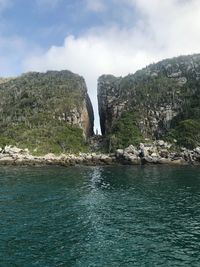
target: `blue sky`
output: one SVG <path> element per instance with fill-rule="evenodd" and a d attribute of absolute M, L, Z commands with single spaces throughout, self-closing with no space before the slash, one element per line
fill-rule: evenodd
<path fill-rule="evenodd" d="M 84 5 L 84 1 L 76 1 L 78 0 L 68 1 L 63 0 L 59 1 L 38 1 L 16 0 L 6 9 L 5 9 L 2 16 L 6 26 L 3 30 L 6 34 L 11 35 L 15 34 L 21 36 L 25 38 L 30 42 L 34 42 L 45 48 L 49 47 L 53 44 L 58 45 L 62 44 L 63 40 L 67 35 L 72 34 L 76 36 L 90 27 L 102 23 L 102 18 L 91 12 L 86 12 Z"/>
<path fill-rule="evenodd" d="M 3 25 L 0 29 L 1 32 L 4 36 L 9 37 L 17 36 L 24 39 L 27 43 L 31 43 L 44 49 L 46 49 L 54 45 L 62 45 L 65 37 L 71 35 L 77 37 L 89 30 L 96 27 L 111 27 L 115 25 L 122 27 L 128 26 L 127 20 L 125 19 L 128 12 L 128 7 L 119 1 L 112 1 L 64 0 L 0 0 L 2 4 L 0 18 Z M 133 17 L 131 18 L 136 18 L 136 14 L 132 13 Z"/>
<path fill-rule="evenodd" d="M 185 54 L 198 53 L 200 40 L 200 4 L 198 0 L 82 0 L 0 0 L 0 76 L 14 76 L 29 71 L 39 71 L 68 69 L 81 75 L 85 78 L 95 111 L 95 127 L 99 127 L 96 93 L 97 79 L 101 74 L 110 73 L 119 76 L 134 72 L 138 69 L 164 58 Z"/>

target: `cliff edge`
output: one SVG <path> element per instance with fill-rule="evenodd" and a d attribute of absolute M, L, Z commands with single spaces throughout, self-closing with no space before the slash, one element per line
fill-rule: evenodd
<path fill-rule="evenodd" d="M 145 68 L 123 78 L 110 75 L 104 75 L 99 78 L 98 83 L 98 103 L 102 134 L 108 139 L 108 145 L 111 150 L 115 148 L 126 147 L 131 144 L 137 144 L 145 140 L 155 140 L 162 139 L 177 143 L 178 145 L 193 148 L 200 144 L 200 54 L 196 54 L 189 56 L 182 56 L 175 58 L 164 60 L 156 64 L 152 64 Z"/>
<path fill-rule="evenodd" d="M 93 135 L 93 128 L 94 118 L 92 105 L 88 95 L 86 85 L 83 78 L 69 71 L 49 71 L 45 73 L 32 72 L 24 74 L 19 77 L 10 79 L 3 79 L 0 83 L 0 146 L 13 145 L 23 148 L 28 148 L 32 151 L 40 153 L 48 153 L 52 152 L 57 153 L 71 151 L 80 151 L 85 148 L 87 139 Z"/>

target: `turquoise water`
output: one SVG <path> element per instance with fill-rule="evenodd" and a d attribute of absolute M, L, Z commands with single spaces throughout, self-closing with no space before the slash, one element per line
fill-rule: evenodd
<path fill-rule="evenodd" d="M 80 167 L 64 168 L 60 167 L 38 168 L 0 168 L 0 267 L 29 267 L 36 266 L 40 267 L 69 266 L 91 267 L 134 266 L 200 266 L 200 167 L 174 167 L 152 166 L 136 167 Z"/>

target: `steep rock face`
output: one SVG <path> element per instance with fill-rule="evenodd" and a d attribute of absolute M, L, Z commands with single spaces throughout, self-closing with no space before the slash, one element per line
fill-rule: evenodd
<path fill-rule="evenodd" d="M 199 124 L 200 106 L 200 54 L 189 56 L 183 56 L 171 59 L 164 60 L 156 64 L 153 64 L 135 73 L 135 74 L 117 78 L 110 75 L 104 75 L 99 78 L 98 83 L 98 95 L 99 111 L 102 133 L 107 136 L 112 136 L 116 133 L 118 128 L 129 126 L 123 123 L 122 117 L 129 117 L 134 126 L 138 128 L 142 138 L 158 139 L 170 132 L 172 128 L 176 129 L 181 121 L 189 120 L 193 120 Z"/>
<path fill-rule="evenodd" d="M 127 101 L 127 99 L 122 98 L 120 92 L 120 83 L 122 79 L 121 78 L 117 78 L 111 75 L 104 75 L 99 78 L 98 83 L 98 104 L 100 120 L 101 132 L 102 130 L 102 135 L 105 135 L 109 133 L 114 120 L 118 118 L 121 114 L 121 113 L 125 108 Z"/>
<path fill-rule="evenodd" d="M 92 135 L 93 135 L 93 123 L 94 119 L 93 110 L 87 91 L 86 85 L 84 79 L 78 75 L 72 73 L 68 71 L 49 71 L 46 73 L 40 73 L 34 72 L 25 74 L 19 77 L 11 79 L 2 79 L 2 84 L 0 81 L 0 139 L 4 139 L 8 137 L 16 142 L 21 144 L 24 140 L 20 140 L 20 134 L 24 135 L 25 141 L 29 142 L 33 145 L 37 146 L 37 143 L 42 143 L 41 139 L 46 135 L 53 138 L 52 142 L 59 143 L 61 147 L 71 147 L 70 142 L 75 142 L 75 136 L 77 133 L 77 145 L 83 135 L 86 139 Z M 37 133 L 35 142 L 29 140 L 28 133 L 30 134 L 41 132 L 39 137 Z"/>

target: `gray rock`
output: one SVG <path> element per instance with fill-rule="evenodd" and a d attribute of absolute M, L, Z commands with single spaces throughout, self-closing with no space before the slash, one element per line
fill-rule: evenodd
<path fill-rule="evenodd" d="M 200 155 L 200 147 L 196 147 L 194 150 L 194 152 L 195 152 Z"/>
<path fill-rule="evenodd" d="M 122 149 L 117 149 L 116 152 L 116 156 L 117 158 L 125 156 L 124 155 L 124 150 Z"/>
<path fill-rule="evenodd" d="M 126 153 L 137 154 L 138 153 L 136 149 L 133 145 L 130 145 L 130 146 L 124 149 L 125 154 Z"/>

